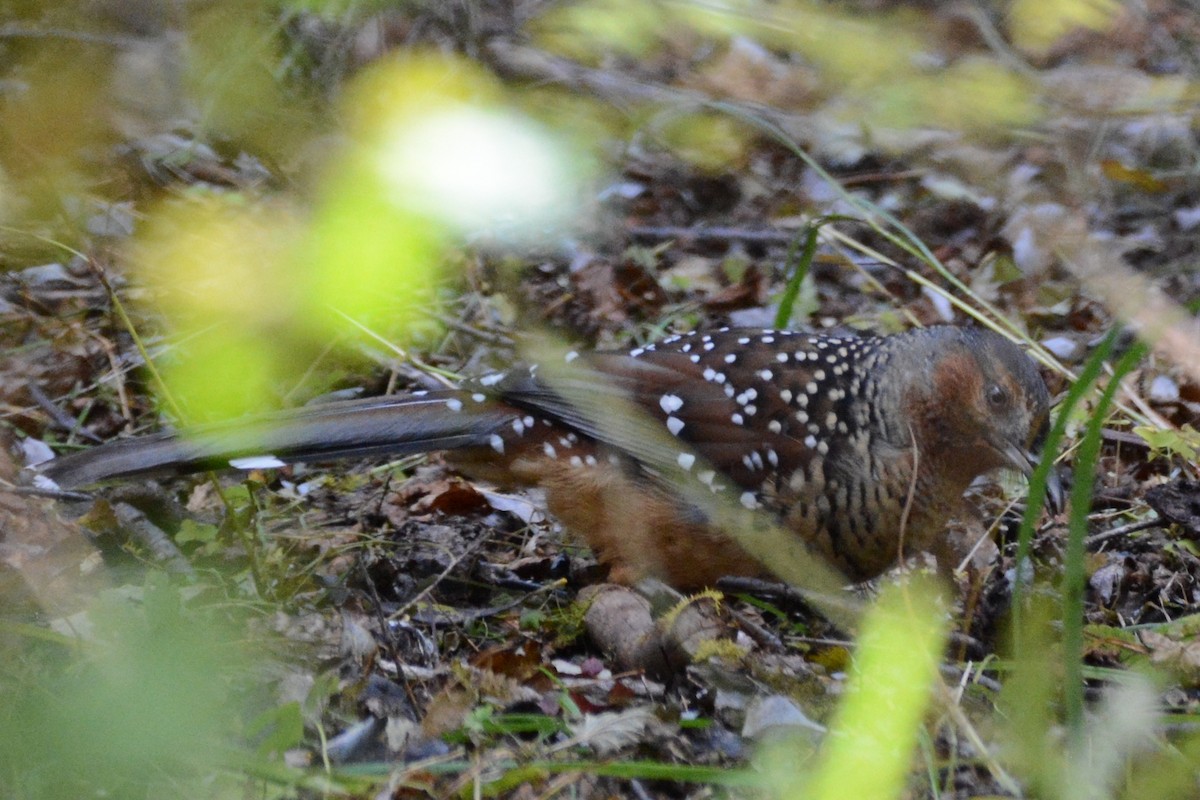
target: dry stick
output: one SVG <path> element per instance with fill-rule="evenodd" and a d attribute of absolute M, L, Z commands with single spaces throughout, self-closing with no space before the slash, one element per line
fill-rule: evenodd
<path fill-rule="evenodd" d="M 390 615 L 390 619 L 400 619 L 406 614 L 418 603 L 430 594 L 449 574 L 463 559 L 472 554 L 486 541 L 486 537 L 481 537 L 469 544 L 461 553 L 455 554 L 451 552 L 451 561 L 447 566 L 433 581 L 410 600 Z"/>
<path fill-rule="evenodd" d="M 1112 539 L 1121 537 L 1128 534 L 1144 530 L 1169 526 L 1171 521 L 1161 518 L 1155 518 L 1125 525 L 1097 534 L 1091 535 L 1085 539 L 1085 546 L 1090 547 Z"/>
<path fill-rule="evenodd" d="M 99 342 L 107 357 L 121 409 L 122 417 L 128 426 L 133 426 L 134 419 L 125 378 L 130 369 L 122 368 L 115 345 L 107 338 L 96 334 L 95 337 Z M 134 340 L 138 339 L 131 326 L 129 331 Z M 148 356 L 143 350 L 143 360 L 148 364 Z M 152 365 L 149 371 L 154 372 Z"/>
<path fill-rule="evenodd" d="M 66 414 L 62 409 L 55 405 L 36 383 L 29 380 L 26 384 L 26 388 L 32 398 L 39 407 L 48 414 L 57 425 L 65 430 L 69 435 L 78 435 L 94 443 L 100 443 L 102 439 L 80 425 L 78 420 Z"/>
<path fill-rule="evenodd" d="M 489 344 L 506 347 L 514 347 L 516 343 L 512 337 L 499 332 L 490 331 L 474 326 L 469 325 L 459 320 L 444 314 L 432 314 L 432 318 L 451 329 L 473 337 Z"/>
<path fill-rule="evenodd" d="M 653 239 L 671 239 L 689 242 L 721 242 L 736 241 L 785 246 L 791 243 L 797 237 L 795 232 L 773 229 L 763 229 L 753 230 L 741 228 L 719 226 L 698 228 L 691 228 L 680 226 L 648 226 L 642 225 L 626 227 L 626 231 L 632 238 Z"/>
<path fill-rule="evenodd" d="M 901 514 L 897 550 L 898 563 L 904 564 L 904 546 L 907 526 L 915 497 L 917 481 L 919 470 L 919 452 L 911 425 L 909 425 L 908 429 L 912 446 L 912 474 Z"/>
<path fill-rule="evenodd" d="M 424 362 L 349 315 L 337 309 L 332 309 L 341 317 L 372 339 L 394 353 L 398 358 L 411 364 L 441 383 L 447 388 L 457 388 L 457 375 Z"/>

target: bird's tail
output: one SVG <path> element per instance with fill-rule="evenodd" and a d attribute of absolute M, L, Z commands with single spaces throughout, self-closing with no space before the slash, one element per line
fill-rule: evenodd
<path fill-rule="evenodd" d="M 62 489 L 81 487 L 107 480 L 148 475 L 176 474 L 233 467 L 276 466 L 280 464 L 375 455 L 399 456 L 425 452 L 490 446 L 496 441 L 497 432 L 521 414 L 516 409 L 467 391 L 446 390 L 321 404 L 245 420 L 115 441 L 89 450 L 48 461 L 34 469 L 39 483 L 49 480 Z"/>

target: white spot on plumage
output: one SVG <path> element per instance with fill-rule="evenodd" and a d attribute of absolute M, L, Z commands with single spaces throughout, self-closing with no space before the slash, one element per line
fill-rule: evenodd
<path fill-rule="evenodd" d="M 577 455 L 572 455 L 569 460 L 570 465 L 574 467 L 583 467 L 583 461 L 581 457 Z"/>
<path fill-rule="evenodd" d="M 525 426 L 522 420 L 520 418 L 512 420 L 512 427 L 516 434 L 520 436 L 524 434 L 525 430 Z"/>
<path fill-rule="evenodd" d="M 758 500 L 753 492 L 747 491 L 742 494 L 740 498 L 741 504 L 748 509 L 752 510 L 758 508 Z"/>
<path fill-rule="evenodd" d="M 744 420 L 743 416 L 739 413 L 733 413 L 730 418 L 733 423 L 740 426 L 744 424 Z"/>
<path fill-rule="evenodd" d="M 764 369 L 759 371 L 758 376 L 764 381 L 771 381 L 774 376 L 773 372 L 769 369 Z"/>
<path fill-rule="evenodd" d="M 816 449 L 819 454 L 824 455 L 828 453 L 829 449 L 828 443 L 824 441 L 820 441 L 817 445 Z"/>
<path fill-rule="evenodd" d="M 228 461 L 230 467 L 243 470 L 272 469 L 286 466 L 286 463 L 276 456 L 268 454 L 261 455 L 233 458 Z"/>
<path fill-rule="evenodd" d="M 553 459 L 557 457 L 557 450 L 549 442 L 543 443 L 543 451 L 546 456 Z"/>
<path fill-rule="evenodd" d="M 773 467 L 777 467 L 779 464 L 779 459 L 777 453 L 774 449 L 768 448 L 766 451 L 767 462 Z"/>
<path fill-rule="evenodd" d="M 460 412 L 463 407 L 461 400 L 454 398 L 450 398 L 445 401 L 446 407 L 453 412 Z"/>
<path fill-rule="evenodd" d="M 711 368 L 705 368 L 704 373 L 703 371 L 702 376 L 705 380 L 710 382 L 714 380 L 717 373 Z"/>
<path fill-rule="evenodd" d="M 671 394 L 665 394 L 660 397 L 659 404 L 664 413 L 668 414 L 672 414 L 680 409 L 683 405 L 683 399 L 677 395 Z"/>
<path fill-rule="evenodd" d="M 470 396 L 472 400 L 477 403 L 482 403 L 486 401 L 487 397 L 484 393 L 475 393 Z"/>
<path fill-rule="evenodd" d="M 593 455 L 589 454 L 585 456 L 584 461 L 585 465 L 592 467 L 597 466 L 597 460 Z"/>
<path fill-rule="evenodd" d="M 731 364 L 736 362 L 737 358 L 737 354 L 733 353 L 730 353 L 726 355 L 725 354 L 724 359 L 725 363 Z"/>
<path fill-rule="evenodd" d="M 484 386 L 493 386 L 503 381 L 506 376 L 506 373 L 493 373 L 479 378 L 479 383 Z"/>
<path fill-rule="evenodd" d="M 808 435 L 804 440 L 805 446 L 809 448 L 813 448 L 817 446 L 817 441 L 814 435 Z"/>
<path fill-rule="evenodd" d="M 524 417 L 523 416 L 522 420 L 524 424 L 527 428 L 532 428 L 535 424 L 535 420 L 532 416 L 528 415 Z"/>
<path fill-rule="evenodd" d="M 645 351 L 645 348 L 639 348 L 636 348 L 629 352 L 629 355 L 634 358 L 640 357 Z"/>
<path fill-rule="evenodd" d="M 489 438 L 489 444 L 497 453 L 502 454 L 504 453 L 504 440 L 497 434 L 492 434 Z"/>
<path fill-rule="evenodd" d="M 789 354 L 785 352 L 780 352 L 776 354 L 776 360 L 782 363 L 787 363 L 789 356 Z"/>
<path fill-rule="evenodd" d="M 716 475 L 715 471 L 711 470 L 705 470 L 698 473 L 697 477 L 701 483 L 711 488 L 713 486 Z"/>
<path fill-rule="evenodd" d="M 678 455 L 677 460 L 678 465 L 685 470 L 690 470 L 696 461 L 696 457 L 691 453 L 683 452 Z"/>
<path fill-rule="evenodd" d="M 788 389 L 781 389 L 779 392 L 779 396 L 783 403 L 788 404 L 792 402 L 793 397 L 793 393 Z"/>
<path fill-rule="evenodd" d="M 579 357 L 579 353 L 573 350 L 567 352 L 564 356 L 564 361 L 567 363 L 571 363 Z"/>
<path fill-rule="evenodd" d="M 770 420 L 767 425 L 768 429 L 771 433 L 778 434 L 782 432 L 782 425 L 780 421 L 776 420 Z"/>
<path fill-rule="evenodd" d="M 678 418 L 673 416 L 669 416 L 666 421 L 666 426 L 671 434 L 678 436 L 685 426 L 684 422 Z"/>

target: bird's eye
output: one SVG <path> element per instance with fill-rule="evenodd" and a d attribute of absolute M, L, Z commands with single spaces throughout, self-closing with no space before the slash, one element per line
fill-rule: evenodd
<path fill-rule="evenodd" d="M 987 398 L 989 403 L 994 407 L 999 407 L 1005 405 L 1008 399 L 1008 395 L 1004 388 L 999 385 L 993 384 L 987 390 Z"/>

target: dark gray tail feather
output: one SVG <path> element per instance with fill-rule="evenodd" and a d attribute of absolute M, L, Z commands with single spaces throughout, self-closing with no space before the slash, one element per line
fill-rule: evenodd
<path fill-rule="evenodd" d="M 493 435 L 521 413 L 500 403 L 474 401 L 470 392 L 448 390 L 415 395 L 402 395 L 321 404 L 235 422 L 114 441 L 86 451 L 57 458 L 36 467 L 32 472 L 64 489 L 81 487 L 107 480 L 147 475 L 181 474 L 209 469 L 228 469 L 234 459 L 272 456 L 285 463 L 378 455 L 397 456 L 434 451 L 488 446 Z"/>

